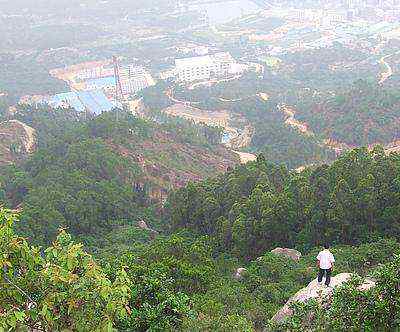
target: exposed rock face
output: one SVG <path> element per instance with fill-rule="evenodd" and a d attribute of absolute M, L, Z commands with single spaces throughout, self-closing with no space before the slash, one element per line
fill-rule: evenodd
<path fill-rule="evenodd" d="M 340 286 L 351 279 L 352 275 L 351 273 L 342 273 L 331 278 L 330 288 L 323 285 L 319 285 L 317 279 L 310 282 L 307 287 L 303 288 L 287 301 L 287 303 L 273 316 L 272 321 L 276 323 L 280 323 L 282 322 L 294 313 L 290 307 L 293 302 L 299 302 L 304 303 L 311 299 L 317 299 L 320 301 L 325 298 L 331 296 L 335 288 Z M 364 291 L 369 289 L 375 286 L 375 282 L 368 278 L 364 280 L 363 284 L 357 288 Z"/>
<path fill-rule="evenodd" d="M 32 128 L 24 123 L 21 122 L 17 120 L 10 120 L 9 123 L 20 127 L 24 130 L 24 136 L 23 143 L 25 150 L 27 153 L 31 153 L 35 152 L 36 148 L 36 141 L 37 141 L 36 137 L 36 133 L 35 129 Z"/>
<path fill-rule="evenodd" d="M 137 224 L 140 229 L 141 227 L 141 229 L 149 231 L 155 234 L 159 234 L 158 233 L 157 231 L 150 228 L 145 221 L 141 220 L 137 222 Z"/>
<path fill-rule="evenodd" d="M 238 280 L 242 279 L 244 275 L 247 270 L 244 268 L 238 268 L 236 271 L 235 276 L 234 274 L 234 278 Z"/>
<path fill-rule="evenodd" d="M 278 247 L 271 251 L 271 253 L 278 255 L 281 255 L 289 258 L 295 261 L 299 261 L 301 257 L 302 254 L 298 251 L 293 249 L 284 248 L 280 248 Z"/>
<path fill-rule="evenodd" d="M 29 154 L 35 152 L 37 143 L 36 134 L 34 129 L 19 121 L 15 120 L 8 121 L 0 122 L 0 165 L 5 164 L 10 164 L 15 162 L 20 159 L 25 157 Z"/>

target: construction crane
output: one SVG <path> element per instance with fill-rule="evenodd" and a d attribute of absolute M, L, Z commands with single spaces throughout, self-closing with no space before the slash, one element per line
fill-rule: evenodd
<path fill-rule="evenodd" d="M 124 99 L 120 75 L 120 68 L 118 59 L 115 55 L 114 57 L 113 55 L 114 79 L 115 77 L 115 100 L 117 107 L 116 116 L 118 122 L 118 104 L 123 105 Z"/>

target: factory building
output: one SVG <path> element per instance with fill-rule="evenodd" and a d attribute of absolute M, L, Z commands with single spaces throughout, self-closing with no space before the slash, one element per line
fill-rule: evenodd
<path fill-rule="evenodd" d="M 134 94 L 150 86 L 155 85 L 155 82 L 150 73 L 146 71 L 144 67 L 138 67 L 131 65 L 121 68 L 120 72 L 120 76 L 123 94 Z"/>
<path fill-rule="evenodd" d="M 189 58 L 177 59 L 175 61 L 175 70 L 178 81 L 189 82 L 199 80 L 205 80 L 209 79 L 213 77 L 218 77 L 225 76 L 231 73 L 231 68 L 236 62 L 230 54 L 226 52 L 227 53 L 218 53 L 213 55 L 209 55 Z"/>
<path fill-rule="evenodd" d="M 78 112 L 82 113 L 87 112 L 97 115 L 103 112 L 110 111 L 115 107 L 114 104 L 109 101 L 101 90 L 94 90 L 92 91 L 84 91 L 63 93 L 52 96 L 47 102 L 51 106 L 56 108 L 59 107 L 72 107 Z"/>

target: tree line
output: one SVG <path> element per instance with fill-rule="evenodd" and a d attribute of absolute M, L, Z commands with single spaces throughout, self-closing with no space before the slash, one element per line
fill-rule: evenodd
<path fill-rule="evenodd" d="M 385 155 L 382 147 L 376 147 L 371 153 L 364 148 L 356 149 L 342 156 L 330 165 L 311 167 L 301 172 L 290 171 L 283 165 L 274 165 L 261 155 L 256 162 L 235 169 L 222 176 L 199 183 L 193 183 L 171 194 L 166 205 L 172 229 L 187 228 L 199 233 L 212 236 L 222 249 L 244 258 L 253 258 L 261 253 L 278 246 L 295 247 L 303 250 L 326 242 L 335 243 L 359 244 L 384 236 L 399 238 L 398 225 L 399 221 L 398 208 L 399 201 L 398 188 L 399 157 L 397 154 Z"/>

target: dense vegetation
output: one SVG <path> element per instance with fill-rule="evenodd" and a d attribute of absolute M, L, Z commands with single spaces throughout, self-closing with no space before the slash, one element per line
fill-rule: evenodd
<path fill-rule="evenodd" d="M 33 54 L 21 56 L 17 56 L 12 54 L 8 54 L 0 53 L 0 63 L 2 64 L 0 67 L 0 92 L 6 92 L 15 104 L 21 96 L 28 95 L 41 94 L 45 95 L 49 94 L 49 95 L 68 91 L 66 83 L 50 76 L 49 71 L 52 67 L 44 65 L 38 60 L 38 53 L 33 51 Z"/>
<path fill-rule="evenodd" d="M 160 111 L 172 105 L 173 104 L 165 94 L 165 91 L 169 88 L 169 84 L 164 82 L 160 81 L 155 86 L 149 87 L 143 90 L 138 94 L 142 97 L 146 107 L 150 110 L 155 111 Z"/>
<path fill-rule="evenodd" d="M 219 331 L 253 331 L 267 327 L 272 316 L 290 296 L 316 275 L 313 267 L 317 248 L 297 262 L 267 252 L 256 260 L 243 265 L 247 270 L 242 279 L 236 280 L 231 276 L 240 263 L 236 259 L 226 254 L 218 255 L 208 238 L 194 238 L 192 234 L 184 233 L 159 238 L 150 244 L 132 245 L 121 252 L 115 251 L 114 246 L 99 254 L 97 263 L 65 231 L 61 231 L 56 240 L 45 250 L 32 246 L 24 239 L 15 234 L 14 227 L 16 217 L 6 210 L 0 210 L 0 247 L 2 254 L 0 276 L 0 302 L 2 306 L 0 317 L 0 327 L 22 330 L 26 327 L 59 330 L 67 328 L 74 330 L 87 330 L 110 329 L 144 331 L 148 330 Z M 396 241 L 382 240 L 358 247 L 342 246 L 331 249 L 338 259 L 336 271 L 341 272 L 357 271 L 362 276 L 370 274 L 379 262 L 387 262 L 386 266 L 380 267 L 379 287 L 370 293 L 348 293 L 346 288 L 337 295 L 338 299 L 330 312 L 336 321 L 325 320 L 333 326 L 344 327 L 340 318 L 350 316 L 349 310 L 340 310 L 340 298 L 348 302 L 358 295 L 366 299 L 357 305 L 373 307 L 374 303 L 368 300 L 392 289 L 391 300 L 398 301 L 396 291 L 398 260 L 393 260 L 393 254 L 400 252 L 400 245 Z M 361 315 L 355 310 L 351 317 L 363 317 L 362 322 L 355 319 L 346 322 L 346 327 L 367 326 L 377 326 L 394 327 L 393 311 L 388 310 L 393 302 L 386 302 L 378 307 L 380 320 L 375 323 L 374 313 Z M 299 311 L 288 324 L 295 330 L 299 329 Z"/>
<path fill-rule="evenodd" d="M 300 52 L 288 53 L 282 57 L 283 63 L 277 71 L 280 78 L 288 81 L 291 86 L 297 85 L 300 88 L 309 88 L 320 91 L 327 91 L 335 89 L 339 86 L 350 84 L 359 79 L 376 79 L 380 72 L 380 68 L 377 62 L 377 56 L 371 55 L 370 50 L 354 49 L 337 43 L 330 47 L 313 49 Z"/>
<path fill-rule="evenodd" d="M 268 161 L 262 156 L 246 166 L 239 166 L 216 178 L 188 185 L 170 196 L 163 211 L 154 209 L 150 198 L 142 187 L 133 185 L 143 178 L 143 172 L 133 160 L 124 158 L 115 150 L 115 146 L 136 147 L 130 136 L 143 143 L 161 128 L 182 134 L 181 139 L 198 146 L 213 146 L 202 136 L 205 129 L 183 121 L 174 120 L 156 112 L 151 113 L 154 123 L 121 113 L 118 123 L 112 111 L 93 119 L 78 119 L 73 110 L 31 109 L 20 107 L 16 117 L 37 129 L 39 150 L 24 164 L 2 168 L 0 199 L 7 205 L 22 208 L 19 222 L 7 209 L 0 212 L 0 252 L 5 253 L 0 260 L 0 300 L 3 310 L 0 314 L 0 327 L 15 329 L 40 326 L 50 330 L 109 329 L 126 330 L 239 331 L 299 329 L 307 312 L 314 311 L 319 315 L 324 314 L 313 303 L 298 309 L 293 318 L 280 327 L 271 325 L 270 318 L 295 293 L 315 277 L 314 260 L 320 243 L 327 241 L 337 244 L 332 250 L 337 259 L 336 272 L 356 272 L 363 276 L 377 273 L 378 287 L 369 293 L 361 294 L 349 288 L 338 291 L 330 311 L 316 321 L 309 322 L 309 328 L 329 327 L 338 330 L 343 327 L 370 326 L 374 322 L 372 313 L 380 310 L 382 319 L 373 326 L 395 326 L 389 302 L 378 308 L 375 303 L 388 288 L 385 283 L 394 284 L 398 261 L 393 259 L 393 254 L 400 254 L 398 227 L 398 178 L 400 163 L 398 155 L 385 156 L 379 147 L 372 152 L 362 148 L 346 154 L 330 166 L 324 165 L 296 173 Z M 297 247 L 305 254 L 299 262 L 269 253 L 276 246 Z M 349 303 L 356 296 L 365 296 L 358 308 L 363 316 L 344 312 L 340 303 Z M 138 228 L 136 222 L 142 219 L 160 232 Z M 247 269 L 240 279 L 232 277 L 239 266 Z M 92 257 L 75 240 L 84 242 L 87 250 L 96 256 Z M 378 270 L 386 273 L 373 272 L 379 263 L 388 263 Z M 33 247 L 32 243 L 45 245 L 45 249 Z M 397 302 L 398 294 L 392 293 L 393 300 Z M 397 238 L 393 240 L 379 239 L 385 237 Z M 21 235 L 29 236 L 28 242 Z"/>
<path fill-rule="evenodd" d="M 12 206 L 23 204 L 24 211 L 22 218 L 21 228 L 26 235 L 32 236 L 37 243 L 46 243 L 52 240 L 60 227 L 67 227 L 74 235 L 81 235 L 98 234 L 102 232 L 109 232 L 122 220 L 132 220 L 144 213 L 145 194 L 135 191 L 134 181 L 141 175 L 139 167 L 129 162 L 110 149 L 102 140 L 86 138 L 79 140 L 76 137 L 73 141 L 55 142 L 48 147 L 41 149 L 25 164 L 20 168 L 12 166 L 3 170 L 4 178 L 3 182 L 8 199 Z"/>
<path fill-rule="evenodd" d="M 353 145 L 384 144 L 398 139 L 399 77 L 399 43 L 361 39 L 350 48 L 337 43 L 330 47 L 280 54 L 275 65 L 266 59 L 281 46 L 293 48 L 299 39 L 308 44 L 323 37 L 319 30 L 294 26 L 277 41 L 252 42 L 247 36 L 267 33 L 288 22 L 252 14 L 218 27 L 207 24 L 202 11 L 175 11 L 175 0 L 28 0 L 0 1 L 0 113 L 0 121 L 12 117 L 36 129 L 38 149 L 28 158 L 9 158 L 0 169 L 0 331 L 226 331 L 397 331 L 400 327 L 400 243 L 400 154 L 385 155 L 382 148 L 352 150 L 334 162 L 335 154 L 322 143 L 327 137 Z M 16 114 L 8 114 L 9 107 L 25 94 L 53 94 L 69 90 L 66 83 L 51 77 L 48 70 L 76 63 L 120 56 L 123 62 L 146 66 L 154 75 L 172 66 L 175 58 L 195 55 L 184 48 L 192 43 L 230 52 L 239 62 L 265 64 L 264 72 L 246 73 L 240 78 L 193 89 L 162 81 L 142 92 L 147 120 L 120 112 L 118 121 L 113 111 L 96 117 L 78 115 L 75 110 L 17 106 Z M 239 159 L 220 145 L 223 130 L 167 116 L 159 111 L 173 104 L 167 92 L 202 109 L 230 111 L 232 127 L 253 130 L 248 152 L 261 153 L 255 163 L 234 167 Z M 289 298 L 316 277 L 315 258 L 324 242 L 332 243 L 336 261 L 334 273 L 347 272 L 357 273 L 354 279 L 321 303 L 315 301 L 295 306 L 294 316 L 279 326 L 269 320 Z M 296 119 L 307 123 L 315 135 L 304 134 L 288 125 L 283 105 L 294 106 Z M 296 248 L 304 253 L 298 262 L 269 252 L 277 246 Z M 379 58 L 394 53 L 387 59 L 395 73 L 379 87 L 376 83 L 383 70 Z M 362 292 L 357 287 L 365 275 L 376 280 L 376 287 Z M 16 155 L 15 143 L 9 140 L 1 146 Z M 303 172 L 294 168 L 310 164 Z M 245 268 L 238 277 L 236 269 Z"/>
<path fill-rule="evenodd" d="M 170 221 L 174 229 L 186 227 L 200 233 L 212 236 L 223 249 L 243 257 L 252 258 L 276 246 L 296 247 L 306 249 L 325 242 L 355 244 L 372 240 L 380 236 L 391 236 L 399 238 L 398 227 L 398 208 L 399 202 L 398 188 L 400 160 L 398 155 L 385 156 L 382 147 L 377 147 L 371 154 L 365 149 L 355 150 L 341 157 L 330 166 L 324 165 L 298 173 L 289 171 L 286 167 L 273 165 L 260 156 L 256 162 L 246 167 L 239 167 L 223 176 L 197 184 L 191 184 L 170 196 L 168 203 Z"/>
<path fill-rule="evenodd" d="M 303 94 L 299 101 L 297 106 L 300 111 L 298 119 L 307 122 L 315 132 L 338 141 L 357 146 L 368 145 L 376 143 L 389 143 L 397 140 L 400 136 L 398 131 L 398 127 L 400 119 L 398 115 L 398 109 L 400 105 L 400 94 L 397 88 L 383 88 L 374 83 L 360 80 L 349 87 L 344 87 L 328 95 L 314 95 L 310 92 Z"/>
<path fill-rule="evenodd" d="M 82 250 L 82 246 L 73 242 L 70 235 L 62 231 L 51 247 L 44 252 L 28 244 L 25 239 L 19 237 L 15 234 L 13 229 L 15 218 L 10 212 L 0 210 L 0 246 L 2 254 L 1 260 L 0 281 L 1 286 L 0 301 L 2 308 L 0 316 L 0 328 L 4 330 L 23 330 L 28 329 L 61 330 L 68 328 L 74 330 L 81 330 L 110 329 L 114 324 L 115 318 L 126 316 L 126 309 L 124 305 L 129 295 L 129 289 L 125 272 L 121 269 L 114 281 L 110 281 L 105 274 L 89 255 Z"/>
<path fill-rule="evenodd" d="M 2 201 L 12 207 L 22 207 L 21 223 L 18 224 L 18 229 L 37 243 L 50 243 L 61 227 L 65 227 L 75 236 L 79 236 L 89 246 L 102 246 L 113 239 L 113 231 L 117 229 L 126 236 L 121 245 L 131 240 L 130 235 L 138 220 L 145 219 L 149 224 L 154 226 L 155 210 L 158 201 L 152 194 L 155 189 L 164 191 L 174 184 L 168 177 L 187 173 L 198 178 L 218 172 L 219 168 L 211 168 L 209 159 L 207 167 L 197 161 L 197 154 L 205 158 L 219 156 L 227 152 L 219 148 L 220 136 L 220 129 L 203 126 L 197 126 L 186 121 L 164 117 L 158 118 L 159 124 L 121 113 L 117 122 L 113 112 L 104 114 L 93 119 L 80 119 L 75 111 L 66 109 L 55 110 L 48 108 L 33 109 L 21 106 L 15 116 L 37 130 L 38 142 L 38 151 L 28 160 L 22 164 L 3 167 L 0 172 L 2 195 Z M 194 153 L 189 160 L 179 160 L 173 154 L 181 149 L 187 154 Z M 177 184 L 185 184 L 186 178 L 179 178 Z M 151 168 L 143 167 L 143 163 L 150 163 Z M 233 161 L 233 156 L 225 155 Z M 171 150 L 163 151 L 163 147 Z"/>

